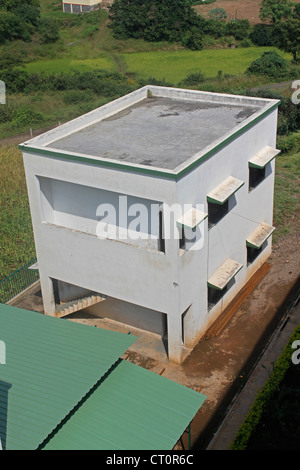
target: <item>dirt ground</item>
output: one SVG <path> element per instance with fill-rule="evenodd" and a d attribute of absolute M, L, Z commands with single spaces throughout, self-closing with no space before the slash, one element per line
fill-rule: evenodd
<path fill-rule="evenodd" d="M 221 8 L 225 10 L 227 15 L 227 20 L 236 19 L 249 19 L 250 24 L 254 24 L 261 23 L 259 16 L 260 6 L 261 0 L 215 0 L 217 1 L 211 4 L 199 5 L 195 6 L 196 11 L 200 14 L 206 17 L 210 11 L 217 8 Z"/>
<path fill-rule="evenodd" d="M 198 13 L 206 17 L 210 11 L 217 8 L 221 8 L 225 10 L 227 15 L 227 21 L 234 19 L 248 19 L 251 25 L 261 23 L 259 16 L 261 0 L 215 0 L 217 1 L 210 4 L 198 5 L 194 7 Z M 300 3 L 300 0 L 294 0 L 294 3 Z"/>

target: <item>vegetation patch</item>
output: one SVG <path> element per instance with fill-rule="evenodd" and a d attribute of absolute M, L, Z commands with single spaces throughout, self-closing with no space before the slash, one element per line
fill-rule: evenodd
<path fill-rule="evenodd" d="M 300 365 L 292 363 L 292 356 L 295 351 L 292 346 L 294 341 L 299 341 L 300 337 L 300 326 L 295 330 L 282 354 L 275 364 L 272 372 L 268 381 L 259 393 L 253 406 L 240 429 L 234 441 L 231 446 L 231 450 L 280 450 L 297 449 L 300 436 L 299 416 L 300 392 L 299 382 L 300 376 Z"/>

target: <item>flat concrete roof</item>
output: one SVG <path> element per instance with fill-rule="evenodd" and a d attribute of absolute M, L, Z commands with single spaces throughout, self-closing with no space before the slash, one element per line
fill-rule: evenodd
<path fill-rule="evenodd" d="M 173 170 L 195 154 L 259 110 L 259 107 L 240 104 L 234 105 L 230 104 L 195 101 L 191 100 L 159 97 L 150 97 L 94 124 L 84 128 L 52 143 L 48 147 L 122 161 Z"/>
<path fill-rule="evenodd" d="M 251 125 L 265 116 L 278 106 L 279 101 L 266 99 L 165 87 L 151 86 L 144 87 L 77 118 L 20 145 L 23 151 L 80 161 L 132 171 L 144 172 L 176 179 L 196 164 L 204 157 L 213 153 Z"/>

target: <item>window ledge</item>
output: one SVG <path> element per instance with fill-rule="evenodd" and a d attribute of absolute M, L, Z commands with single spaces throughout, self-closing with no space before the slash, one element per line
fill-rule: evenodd
<path fill-rule="evenodd" d="M 234 194 L 238 189 L 244 185 L 244 182 L 236 178 L 229 176 L 218 186 L 208 193 L 207 198 L 208 202 L 222 205 L 228 200 L 230 196 Z"/>

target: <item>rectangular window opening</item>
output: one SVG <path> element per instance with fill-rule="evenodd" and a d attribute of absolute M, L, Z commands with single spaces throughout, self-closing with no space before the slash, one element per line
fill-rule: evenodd
<path fill-rule="evenodd" d="M 228 200 L 227 200 L 222 204 L 217 204 L 210 202 L 208 202 L 208 229 L 212 228 L 215 225 L 228 213 Z"/>
<path fill-rule="evenodd" d="M 251 265 L 258 257 L 266 247 L 267 245 L 267 241 L 265 241 L 260 248 L 250 247 L 252 246 L 247 246 L 247 266 Z"/>
<path fill-rule="evenodd" d="M 165 243 L 163 225 L 163 213 L 161 209 L 159 212 L 159 231 L 158 246 L 158 250 L 164 253 L 165 253 Z"/>
<path fill-rule="evenodd" d="M 221 290 L 208 286 L 208 310 L 211 310 L 223 297 L 227 291 L 228 289 L 228 285 L 227 285 Z"/>
<path fill-rule="evenodd" d="M 249 167 L 249 192 L 251 191 L 261 183 L 265 178 L 265 167 L 261 168 Z"/>
<path fill-rule="evenodd" d="M 178 229 L 180 233 L 179 240 L 179 248 L 184 250 L 185 249 L 185 245 L 186 241 L 185 238 L 185 234 L 184 227 L 182 227 Z"/>

